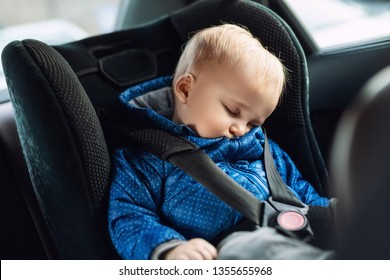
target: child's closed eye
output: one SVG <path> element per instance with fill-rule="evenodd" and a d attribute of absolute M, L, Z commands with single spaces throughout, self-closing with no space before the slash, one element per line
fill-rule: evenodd
<path fill-rule="evenodd" d="M 223 105 L 226 111 L 230 114 L 234 116 L 238 116 L 240 115 L 240 111 L 238 109 L 231 107 L 228 106 L 224 104 L 225 105 Z"/>

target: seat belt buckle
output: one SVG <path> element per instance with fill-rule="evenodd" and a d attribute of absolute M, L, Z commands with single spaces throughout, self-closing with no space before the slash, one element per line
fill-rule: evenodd
<path fill-rule="evenodd" d="M 278 202 L 273 201 L 271 197 L 266 201 L 262 201 L 261 214 L 261 220 L 260 225 L 264 227 L 270 227 L 274 228 L 279 232 L 287 236 L 301 240 L 306 241 L 310 241 L 313 239 L 314 235 L 309 222 L 305 214 L 306 214 L 308 210 L 308 206 L 302 207 L 292 206 L 284 203 Z"/>

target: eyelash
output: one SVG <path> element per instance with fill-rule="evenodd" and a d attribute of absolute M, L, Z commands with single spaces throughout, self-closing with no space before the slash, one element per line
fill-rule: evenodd
<path fill-rule="evenodd" d="M 240 115 L 240 111 L 235 112 L 231 110 L 228 106 L 224 105 L 223 105 L 226 111 L 231 115 L 235 117 L 239 116 Z M 249 124 L 247 125 L 251 128 L 250 129 L 261 126 L 261 123 L 260 125 L 256 124 Z"/>
<path fill-rule="evenodd" d="M 227 112 L 234 116 L 239 116 L 240 112 L 238 111 L 236 112 L 230 109 L 228 106 L 224 105 L 224 106 L 226 110 L 227 111 L 229 111 Z"/>

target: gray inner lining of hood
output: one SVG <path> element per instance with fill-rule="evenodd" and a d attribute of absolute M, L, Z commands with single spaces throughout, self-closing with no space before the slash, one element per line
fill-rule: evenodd
<path fill-rule="evenodd" d="M 175 102 L 173 96 L 173 91 L 171 87 L 165 87 L 160 89 L 149 92 L 139 97 L 133 99 L 129 101 L 129 105 L 130 104 L 138 108 L 148 108 L 169 119 L 172 119 L 174 111 Z"/>

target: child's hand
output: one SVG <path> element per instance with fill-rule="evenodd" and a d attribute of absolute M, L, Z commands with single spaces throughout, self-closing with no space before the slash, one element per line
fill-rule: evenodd
<path fill-rule="evenodd" d="M 196 238 L 188 241 L 172 249 L 165 254 L 164 259 L 169 260 L 211 260 L 215 259 L 217 255 L 217 251 L 215 247 L 211 244 L 205 240 L 200 238 Z"/>

